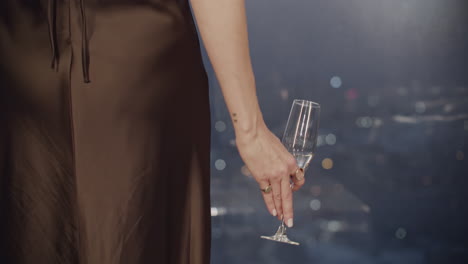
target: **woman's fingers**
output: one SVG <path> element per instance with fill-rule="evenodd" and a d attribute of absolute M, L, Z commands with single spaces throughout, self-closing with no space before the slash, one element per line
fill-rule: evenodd
<path fill-rule="evenodd" d="M 270 194 L 274 202 L 275 208 L 277 212 L 277 218 L 280 219 L 281 219 L 281 215 L 283 214 L 282 202 L 281 189 L 281 185 L 279 180 L 275 180 L 271 179 L 270 182 L 272 187 L 272 191 Z"/>
<path fill-rule="evenodd" d="M 284 220 L 286 224 L 289 228 L 293 226 L 293 207 L 292 190 L 290 186 L 290 182 L 289 177 L 284 177 L 281 182 L 281 187 L 282 207 L 284 216 Z"/>
<path fill-rule="evenodd" d="M 261 190 L 271 185 L 271 192 L 261 192 L 268 210 L 272 215 L 276 215 L 280 221 L 283 217 L 288 226 L 292 226 L 293 218 L 293 203 L 292 194 L 293 190 L 290 186 L 290 174 L 296 170 L 297 166 L 296 158 L 284 147 L 279 139 L 267 128 L 265 124 L 262 124 L 254 136 L 243 134 L 236 135 L 236 145 L 239 151 L 240 156 L 248 167 L 249 170 L 260 186 Z M 303 178 L 296 179 L 291 179 L 297 185 L 293 187 L 295 191 L 303 185 Z"/>
<path fill-rule="evenodd" d="M 268 210 L 273 216 L 277 216 L 278 215 L 277 211 L 275 207 L 275 204 L 273 200 L 272 192 L 271 190 L 267 193 L 263 191 L 262 190 L 262 195 L 263 197 Z M 263 189 L 264 189 L 271 185 L 270 184 L 267 180 L 264 180 L 260 182 L 260 188 Z"/>
<path fill-rule="evenodd" d="M 305 175 L 303 168 L 299 168 L 301 169 L 297 170 L 297 173 L 294 173 L 294 171 L 291 175 L 291 179 L 294 183 L 293 189 L 291 190 L 295 191 L 299 190 L 304 184 L 305 182 L 304 173 Z"/>

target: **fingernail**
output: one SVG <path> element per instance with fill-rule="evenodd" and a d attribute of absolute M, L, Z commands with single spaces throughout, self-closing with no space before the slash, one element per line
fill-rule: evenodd
<path fill-rule="evenodd" d="M 287 225 L 290 229 L 293 225 L 293 220 L 291 217 L 287 222 Z"/>
<path fill-rule="evenodd" d="M 277 216 L 277 213 L 276 209 L 273 209 L 273 213 L 272 211 L 273 216 Z"/>

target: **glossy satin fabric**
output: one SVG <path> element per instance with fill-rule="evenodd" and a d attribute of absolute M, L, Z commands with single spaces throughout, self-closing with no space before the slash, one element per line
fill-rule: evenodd
<path fill-rule="evenodd" d="M 0 263 L 37 264 L 122 264 L 176 263 L 209 264 L 210 236 L 209 164 L 210 142 L 210 113 L 207 75 L 203 66 L 196 31 L 187 1 L 89 0 L 3 0 L 0 4 L 0 176 Z"/>

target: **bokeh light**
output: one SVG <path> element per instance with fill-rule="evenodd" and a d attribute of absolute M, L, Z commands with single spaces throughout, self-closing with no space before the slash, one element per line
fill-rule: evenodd
<path fill-rule="evenodd" d="M 326 158 L 322 160 L 322 166 L 323 168 L 328 170 L 333 168 L 333 160 L 329 158 Z"/>
<path fill-rule="evenodd" d="M 225 215 L 227 211 L 228 210 L 224 207 L 211 207 L 211 216 L 218 216 Z"/>
<path fill-rule="evenodd" d="M 372 118 L 368 116 L 363 116 L 365 117 L 358 117 L 356 120 L 356 125 L 359 127 L 365 128 L 369 128 L 372 127 L 373 123 L 373 119 Z"/>
<path fill-rule="evenodd" d="M 338 76 L 333 76 L 330 80 L 330 85 L 334 88 L 340 88 L 342 85 L 342 79 Z"/>
<path fill-rule="evenodd" d="M 374 118 L 373 122 L 373 126 L 375 127 L 379 127 L 383 125 L 383 123 L 382 119 L 378 118 Z"/>
<path fill-rule="evenodd" d="M 453 111 L 454 109 L 454 105 L 452 104 L 448 104 L 444 105 L 444 109 L 443 107 L 444 112 L 448 113 Z"/>
<path fill-rule="evenodd" d="M 320 210 L 321 206 L 321 204 L 320 200 L 316 199 L 312 199 L 314 200 L 311 200 L 309 205 L 312 210 L 316 211 Z"/>
<path fill-rule="evenodd" d="M 334 220 L 332 220 L 328 222 L 327 226 L 328 230 L 332 232 L 336 232 L 340 230 L 342 228 L 342 224 L 338 221 Z"/>
<path fill-rule="evenodd" d="M 399 239 L 403 239 L 407 236 L 407 232 L 406 229 L 405 229 L 401 227 L 399 228 L 395 231 L 395 237 Z"/>
<path fill-rule="evenodd" d="M 216 131 L 221 132 L 225 130 L 226 129 L 226 125 L 225 122 L 221 121 L 217 121 L 215 124 L 215 127 Z"/>
<path fill-rule="evenodd" d="M 313 185 L 310 187 L 310 191 L 312 195 L 316 197 L 320 195 L 321 193 L 321 186 L 319 185 Z"/>
<path fill-rule="evenodd" d="M 358 91 L 354 88 L 352 88 L 347 90 L 345 96 L 346 94 L 346 99 L 349 100 L 354 100 L 358 98 Z"/>
<path fill-rule="evenodd" d="M 419 113 L 424 113 L 426 110 L 426 105 L 425 103 L 420 101 L 421 102 L 416 102 L 414 106 L 416 112 Z"/>
<path fill-rule="evenodd" d="M 289 94 L 288 90 L 283 88 L 283 89 L 280 90 L 280 96 L 283 100 L 287 100 L 289 96 Z"/>
<path fill-rule="evenodd" d="M 325 141 L 324 136 L 320 135 L 317 137 L 317 146 L 321 146 L 325 144 Z"/>
<path fill-rule="evenodd" d="M 366 213 L 370 213 L 370 207 L 368 205 L 364 204 L 361 206 L 362 211 L 364 211 Z"/>
<path fill-rule="evenodd" d="M 325 138 L 326 143 L 330 145 L 334 145 L 336 142 L 336 136 L 334 134 L 330 133 L 331 134 L 328 134 Z"/>
<path fill-rule="evenodd" d="M 225 169 L 226 165 L 226 163 L 223 159 L 219 159 L 215 161 L 215 167 L 217 170 L 221 170 Z"/>

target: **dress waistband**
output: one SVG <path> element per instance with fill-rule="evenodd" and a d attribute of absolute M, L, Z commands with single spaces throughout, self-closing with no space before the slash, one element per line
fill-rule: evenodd
<path fill-rule="evenodd" d="M 59 55 L 57 45 L 56 20 L 57 0 L 48 0 L 48 12 L 47 18 L 50 44 L 52 53 L 52 60 L 51 67 L 54 69 L 58 69 L 57 65 L 58 63 Z M 86 10 L 84 3 L 84 0 L 79 0 L 80 8 L 82 40 L 82 55 L 82 66 L 83 78 L 85 83 L 90 83 L 89 74 L 89 50 L 87 36 Z"/>

